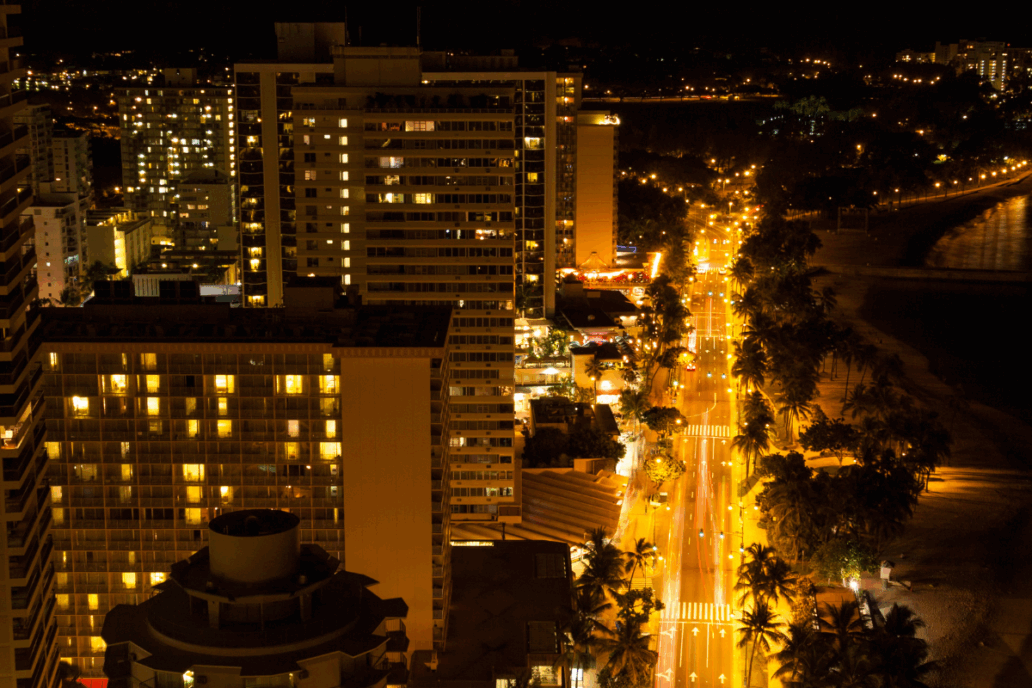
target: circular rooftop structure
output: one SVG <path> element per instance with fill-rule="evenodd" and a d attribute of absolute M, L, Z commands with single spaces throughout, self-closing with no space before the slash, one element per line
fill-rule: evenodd
<path fill-rule="evenodd" d="M 225 581 L 253 585 L 290 577 L 298 572 L 300 559 L 300 520 L 296 515 L 277 510 L 265 509 L 255 509 L 230 512 L 213 519 L 209 524 L 209 546 L 210 568 L 212 575 Z"/>

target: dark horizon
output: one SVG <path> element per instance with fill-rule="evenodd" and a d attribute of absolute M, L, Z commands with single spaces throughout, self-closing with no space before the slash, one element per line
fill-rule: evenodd
<path fill-rule="evenodd" d="M 574 38 L 590 44 L 636 47 L 674 53 L 698 47 L 736 52 L 803 50 L 846 58 L 890 54 L 903 49 L 932 50 L 935 40 L 950 41 L 972 37 L 1006 41 L 1017 47 L 1032 47 L 1032 28 L 999 22 L 984 16 L 931 16 L 926 11 L 895 6 L 866 6 L 854 16 L 834 16 L 825 9 L 796 4 L 791 15 L 772 7 L 730 16 L 720 8 L 656 2 L 646 12 L 630 13 L 628 5 L 611 8 L 600 3 L 570 2 L 560 4 L 541 0 L 500 0 L 488 3 L 461 0 L 443 5 L 405 0 L 393 3 L 389 15 L 376 6 L 313 0 L 303 10 L 231 0 L 213 3 L 196 0 L 155 0 L 143 11 L 138 3 L 116 0 L 104 3 L 100 12 L 97 4 L 80 0 L 26 0 L 23 4 L 24 51 L 32 55 L 63 54 L 88 57 L 90 53 L 130 49 L 156 54 L 202 48 L 235 58 L 273 56 L 275 21 L 349 21 L 352 42 L 365 45 L 414 45 L 416 41 L 416 7 L 421 7 L 421 35 L 424 48 L 493 51 L 503 48 L 525 49 L 544 42 Z"/>

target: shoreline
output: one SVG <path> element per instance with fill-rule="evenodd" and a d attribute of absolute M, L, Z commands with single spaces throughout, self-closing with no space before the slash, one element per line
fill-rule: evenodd
<path fill-rule="evenodd" d="M 859 231 L 844 231 L 837 234 L 817 224 L 814 228 L 823 243 L 811 262 L 815 268 L 824 265 L 898 267 L 923 267 L 928 254 L 937 241 L 951 230 L 972 220 L 1003 201 L 1016 196 L 1032 194 L 1032 172 L 1014 181 L 940 200 L 924 202 L 892 211 L 885 209 L 871 216 L 869 234 Z"/>
<path fill-rule="evenodd" d="M 953 434 L 953 455 L 946 466 L 936 470 L 903 534 L 887 546 L 883 555 L 897 563 L 892 578 L 911 582 L 912 591 L 897 587 L 881 592 L 875 580 L 865 581 L 865 588 L 871 588 L 881 608 L 897 602 L 911 606 L 928 625 L 920 634 L 929 642 L 931 657 L 941 665 L 926 682 L 938 688 L 1028 685 L 1032 672 L 1032 562 L 1025 554 L 1032 546 L 1032 456 L 1032 428 L 1010 415 L 974 400 L 965 411 L 951 415 L 949 400 L 956 391 L 934 374 L 926 356 L 916 348 L 867 321 L 861 314 L 870 288 L 884 281 L 827 274 L 815 279 L 815 287 L 832 286 L 840 293 L 835 319 L 850 325 L 888 354 L 900 354 L 907 374 L 907 391 L 921 403 L 938 412 Z M 819 403 L 830 418 L 839 417 L 845 376 L 841 373 L 836 380 L 822 380 Z M 858 381 L 854 370 L 851 385 Z"/>

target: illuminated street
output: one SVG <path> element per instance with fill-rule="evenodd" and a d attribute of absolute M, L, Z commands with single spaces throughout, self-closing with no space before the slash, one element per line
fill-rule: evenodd
<path fill-rule="evenodd" d="M 659 593 L 667 608 L 661 614 L 657 687 L 696 685 L 715 686 L 732 684 L 734 623 L 732 606 L 734 557 L 741 544 L 734 496 L 730 443 L 733 436 L 727 332 L 729 310 L 727 281 L 717 270 L 727 265 L 732 254 L 729 235 L 718 231 L 715 245 L 713 229 L 698 235 L 701 242 L 710 241 L 709 269 L 697 276 L 692 292 L 690 308 L 693 314 L 694 342 L 697 355 L 695 371 L 679 370 L 678 406 L 688 422 L 684 435 L 675 439 L 675 447 L 688 469 L 670 491 L 669 529 L 657 532 L 658 544 L 667 554 Z"/>

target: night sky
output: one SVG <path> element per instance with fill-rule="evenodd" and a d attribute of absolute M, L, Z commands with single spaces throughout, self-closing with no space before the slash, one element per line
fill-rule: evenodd
<path fill-rule="evenodd" d="M 605 45 L 682 48 L 698 46 L 733 50 L 767 47 L 777 50 L 795 46 L 819 50 L 843 49 L 861 55 L 869 51 L 931 50 L 936 39 L 983 38 L 1007 40 L 1018 46 L 1032 45 L 1032 28 L 1026 17 L 1007 19 L 1005 5 L 986 12 L 951 13 L 942 5 L 900 9 L 901 3 L 796 3 L 592 2 L 552 0 L 453 0 L 446 2 L 379 0 L 351 3 L 311 0 L 300 4 L 240 0 L 24 0 L 23 15 L 27 51 L 35 53 L 60 52 L 78 54 L 129 48 L 150 48 L 158 52 L 204 46 L 239 56 L 260 57 L 274 49 L 273 21 L 344 21 L 346 8 L 353 41 L 367 45 L 415 43 L 415 7 L 422 6 L 422 35 L 425 48 L 492 49 L 503 47 L 522 48 L 544 40 L 575 37 Z"/>

